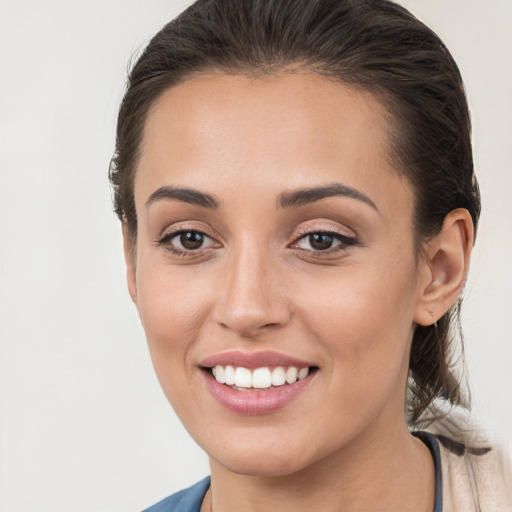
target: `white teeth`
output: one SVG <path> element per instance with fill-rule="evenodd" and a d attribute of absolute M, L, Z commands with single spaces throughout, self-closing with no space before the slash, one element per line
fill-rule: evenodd
<path fill-rule="evenodd" d="M 258 368 L 254 370 L 252 377 L 252 387 L 260 389 L 270 388 L 273 383 L 274 385 L 269 368 L 265 367 L 261 368 Z"/>
<path fill-rule="evenodd" d="M 239 387 L 250 388 L 252 387 L 252 376 L 251 371 L 245 368 L 241 367 L 237 367 L 235 373 L 235 386 Z"/>
<path fill-rule="evenodd" d="M 270 369 L 267 367 L 262 367 L 251 370 L 244 367 L 225 366 L 217 365 L 211 369 L 214 377 L 219 383 L 240 388 L 268 389 L 268 388 L 281 386 L 287 384 L 292 384 L 299 380 L 306 378 L 309 373 L 309 367 L 300 368 L 294 367 L 277 367 Z"/>
<path fill-rule="evenodd" d="M 279 386 L 284 385 L 286 381 L 285 371 L 282 367 L 278 367 L 273 370 L 272 375 L 272 385 L 275 386 Z"/>
<path fill-rule="evenodd" d="M 302 380 L 303 379 L 307 376 L 309 372 L 309 368 L 305 367 L 307 368 L 301 368 L 298 372 L 298 380 Z"/>
<path fill-rule="evenodd" d="M 224 367 L 223 367 L 219 365 L 214 368 L 213 369 L 216 380 L 220 383 L 225 383 L 226 381 L 226 373 Z"/>
<path fill-rule="evenodd" d="M 235 383 L 235 369 L 231 366 L 227 365 L 225 371 L 225 384 L 230 385 L 234 385 Z"/>
<path fill-rule="evenodd" d="M 286 376 L 285 374 L 286 382 L 289 384 L 296 382 L 298 374 L 298 369 L 295 367 L 289 367 L 286 371 Z"/>

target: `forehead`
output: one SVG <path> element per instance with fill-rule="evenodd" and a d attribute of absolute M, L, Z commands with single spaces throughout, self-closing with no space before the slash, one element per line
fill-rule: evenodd
<path fill-rule="evenodd" d="M 217 73 L 201 74 L 165 91 L 152 107 L 147 118 L 135 182 L 136 202 L 147 196 L 157 187 L 164 184 L 197 185 L 214 192 L 226 185 L 255 185 L 264 183 L 268 190 L 284 188 L 290 183 L 294 187 L 323 185 L 327 182 L 340 181 L 356 187 L 369 194 L 379 194 L 378 189 L 391 189 L 390 180 L 404 184 L 393 167 L 388 148 L 389 116 L 383 105 L 372 94 L 308 72 L 281 74 L 258 78 Z"/>

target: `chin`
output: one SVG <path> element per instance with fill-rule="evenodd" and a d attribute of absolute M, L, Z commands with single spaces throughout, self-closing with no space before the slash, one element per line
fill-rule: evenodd
<path fill-rule="evenodd" d="M 281 455 L 276 456 L 275 454 L 241 455 L 235 452 L 225 456 L 217 458 L 213 457 L 216 462 L 231 472 L 241 475 L 259 477 L 285 477 L 299 472 L 308 466 L 307 462 L 301 458 L 297 457 L 296 453 L 285 456 Z"/>
<path fill-rule="evenodd" d="M 308 442 L 303 439 L 291 439 L 290 435 L 286 441 L 282 436 L 276 439 L 263 433 L 251 439 L 246 438 L 238 439 L 233 435 L 212 447 L 212 443 L 202 443 L 202 447 L 213 461 L 230 471 L 237 474 L 249 476 L 268 477 L 283 477 L 300 472 L 316 462 L 322 455 L 307 450 Z"/>

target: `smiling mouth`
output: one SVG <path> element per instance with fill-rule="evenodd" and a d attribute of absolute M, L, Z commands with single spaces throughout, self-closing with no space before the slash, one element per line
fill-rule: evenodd
<path fill-rule="evenodd" d="M 217 382 L 238 391 L 259 391 L 277 388 L 293 384 L 304 379 L 311 373 L 318 369 L 315 367 L 307 367 L 285 366 L 269 367 L 267 366 L 249 369 L 242 366 L 222 365 L 217 365 L 207 369 Z"/>

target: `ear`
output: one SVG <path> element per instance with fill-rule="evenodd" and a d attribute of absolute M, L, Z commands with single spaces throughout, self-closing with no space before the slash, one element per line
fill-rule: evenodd
<path fill-rule="evenodd" d="M 124 222 L 122 225 L 123 246 L 127 275 L 127 283 L 130 296 L 136 307 L 137 307 L 137 295 L 136 272 L 136 256 L 133 249 L 133 236 L 129 232 L 128 226 Z"/>
<path fill-rule="evenodd" d="M 448 311 L 458 298 L 466 281 L 474 239 L 474 231 L 471 217 L 467 209 L 457 209 L 450 212 L 445 219 L 441 232 L 428 242 L 423 252 L 421 264 L 424 268 L 419 291 L 420 295 L 416 307 L 414 319 L 415 323 L 425 326 L 433 324 Z"/>

